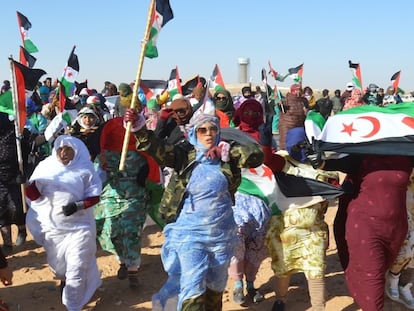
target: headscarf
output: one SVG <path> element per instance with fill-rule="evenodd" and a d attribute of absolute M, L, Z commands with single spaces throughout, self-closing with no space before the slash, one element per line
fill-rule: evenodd
<path fill-rule="evenodd" d="M 345 100 L 345 104 L 343 108 L 343 110 L 344 110 L 355 107 L 360 106 L 365 104 L 362 99 L 362 93 L 360 89 L 356 88 L 355 87 L 352 91 L 350 96 Z"/>
<path fill-rule="evenodd" d="M 306 136 L 304 127 L 298 127 L 288 130 L 288 131 L 286 135 L 286 149 L 291 157 L 300 162 L 305 163 L 307 160 L 306 154 L 306 150 L 304 146 L 306 142 Z"/>
<path fill-rule="evenodd" d="M 80 168 L 93 168 L 93 164 L 90 160 L 90 155 L 88 150 L 85 144 L 79 139 L 75 137 L 67 135 L 59 135 L 54 142 L 52 153 L 52 159 L 57 161 L 59 163 L 56 165 L 66 166 L 64 167 L 69 168 L 72 170 Z M 74 150 L 74 158 L 66 165 L 62 164 L 58 159 L 57 153 L 59 148 L 63 147 L 68 146 Z"/>
<path fill-rule="evenodd" d="M 229 91 L 223 89 L 219 89 L 221 90 L 216 91 L 213 98 L 216 109 L 217 109 L 223 112 L 227 115 L 228 115 L 231 120 L 235 111 L 235 110 L 232 97 Z M 217 96 L 217 95 L 221 94 L 227 97 L 227 101 L 220 101 L 216 100 Z"/>
<path fill-rule="evenodd" d="M 34 99 L 28 98 L 27 97 L 26 104 L 26 112 L 28 116 L 32 115 L 34 113 L 39 112 L 39 108 L 33 100 Z"/>
<path fill-rule="evenodd" d="M 121 96 L 125 97 L 133 93 L 132 88 L 126 83 L 120 83 L 118 87 L 118 89 L 121 94 L 122 91 L 122 95 L 120 94 Z"/>
<path fill-rule="evenodd" d="M 234 117 L 234 121 L 235 125 L 239 127 L 240 130 L 248 134 L 252 137 L 257 141 L 261 140 L 260 139 L 259 126 L 264 123 L 263 110 L 262 105 L 255 99 L 251 98 L 244 101 L 236 112 Z"/>
<path fill-rule="evenodd" d="M 84 107 L 78 112 L 76 121 L 77 121 L 80 126 L 84 129 L 88 129 L 87 130 L 96 128 L 99 124 L 100 119 L 98 114 L 93 108 L 93 106 L 88 105 Z M 92 115 L 96 118 L 95 123 L 91 126 L 86 126 L 83 121 L 82 118 L 84 115 L 88 115 L 86 114 L 90 114 Z"/>
<path fill-rule="evenodd" d="M 207 114 L 200 113 L 196 117 L 191 119 L 190 128 L 188 132 L 188 139 L 189 143 L 195 147 L 196 153 L 196 161 L 201 162 L 205 162 L 218 163 L 219 159 L 217 158 L 213 160 L 207 159 L 205 155 L 208 149 L 197 140 L 197 129 L 202 125 L 206 123 L 210 123 L 216 125 L 219 130 L 216 136 L 215 146 L 217 146 L 220 141 L 220 133 L 219 120 L 217 117 Z"/>

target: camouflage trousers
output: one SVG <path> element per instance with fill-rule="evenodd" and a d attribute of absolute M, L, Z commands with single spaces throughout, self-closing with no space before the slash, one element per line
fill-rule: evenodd
<path fill-rule="evenodd" d="M 103 249 L 116 255 L 119 261 L 125 263 L 127 267 L 134 266 L 140 266 L 141 262 L 141 238 L 143 226 L 146 219 L 147 213 L 145 208 L 139 209 L 133 208 L 129 208 L 116 216 L 114 216 L 96 220 L 98 240 L 102 248 Z"/>

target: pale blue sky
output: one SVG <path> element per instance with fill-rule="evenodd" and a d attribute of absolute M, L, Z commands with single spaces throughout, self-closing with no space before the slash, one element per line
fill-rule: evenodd
<path fill-rule="evenodd" d="M 161 31 L 157 44 L 160 57 L 153 59 L 145 58 L 141 79 L 168 79 L 171 70 L 177 66 L 183 82 L 198 73 L 207 78 L 211 75 L 215 64 L 219 64 L 225 84 L 236 83 L 239 79 L 238 57 L 250 58 L 249 75 L 253 84 L 261 84 L 261 68 L 268 70 L 268 59 L 272 62 L 273 67 L 283 74 L 291 67 L 304 63 L 303 84 L 316 89 L 344 89 L 346 83 L 351 80 L 351 72 L 348 66 L 348 59 L 361 65 L 363 86 L 373 83 L 385 88 L 390 85 L 390 76 L 401 69 L 400 87 L 407 91 L 414 90 L 413 25 L 414 2 L 410 0 L 400 1 L 382 0 L 378 1 L 286 0 L 208 0 L 169 0 L 175 16 Z M 91 0 L 51 1 L 14 0 L 2 2 L 1 13 L 0 80 L 10 79 L 9 54 L 18 60 L 18 47 L 22 44 L 17 24 L 16 10 L 25 15 L 33 25 L 28 34 L 38 48 L 36 68 L 44 69 L 52 78 L 60 78 L 72 47 L 75 44 L 80 64 L 79 82 L 88 79 L 90 87 L 100 90 L 106 80 L 117 83 L 133 81 L 136 76 L 141 46 L 150 0 L 95 1 Z M 278 85 L 287 87 L 293 82 L 290 78 Z M 272 86 L 275 81 L 269 76 L 269 81 Z"/>

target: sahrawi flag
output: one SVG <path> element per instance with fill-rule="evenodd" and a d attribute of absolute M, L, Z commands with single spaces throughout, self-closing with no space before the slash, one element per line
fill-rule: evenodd
<path fill-rule="evenodd" d="M 304 64 L 302 64 L 298 66 L 293 68 L 289 68 L 288 70 L 288 74 L 294 81 L 294 82 L 298 83 L 302 81 L 303 74 L 303 70 Z"/>
<path fill-rule="evenodd" d="M 400 79 L 401 71 L 397 71 L 399 72 L 394 73 L 391 78 L 391 80 L 395 95 L 397 92 L 398 94 L 399 87 L 399 83 Z"/>
<path fill-rule="evenodd" d="M 29 53 L 33 53 L 38 52 L 38 49 L 31 40 L 30 40 L 28 31 L 32 26 L 32 25 L 26 16 L 17 11 L 17 16 L 19 28 L 24 47 Z"/>
<path fill-rule="evenodd" d="M 352 80 L 356 88 L 362 90 L 362 78 L 361 71 L 359 63 L 352 63 L 350 59 L 349 61 L 349 68 L 351 69 L 352 73 Z"/>
<path fill-rule="evenodd" d="M 174 100 L 173 99 L 176 94 L 182 94 L 181 81 L 178 70 L 178 67 L 177 67 L 171 71 L 169 80 L 168 81 L 168 89 L 170 100 Z"/>
<path fill-rule="evenodd" d="M 19 55 L 19 59 L 21 64 L 30 68 L 34 68 L 33 67 L 37 59 L 28 52 L 24 47 L 20 46 Z"/>
<path fill-rule="evenodd" d="M 326 119 L 318 112 L 316 112 L 312 110 L 310 110 L 307 115 L 305 121 L 305 128 L 306 136 L 307 136 L 310 143 L 315 139 L 320 136 L 321 133 L 326 122 Z"/>
<path fill-rule="evenodd" d="M 268 61 L 269 68 L 269 72 L 273 77 L 276 81 L 278 81 L 283 82 L 289 74 L 284 75 L 280 75 L 272 66 L 270 61 Z"/>
<path fill-rule="evenodd" d="M 217 91 L 221 89 L 225 89 L 225 86 L 221 72 L 219 67 L 217 63 L 214 68 L 211 76 L 210 79 L 212 83 L 212 87 Z"/>
<path fill-rule="evenodd" d="M 71 52 L 64 70 L 60 83 L 59 96 L 60 94 L 60 111 L 64 111 L 63 110 L 66 100 L 66 98 L 71 96 L 74 94 L 75 86 L 75 81 L 78 75 L 79 71 L 79 65 L 78 56 L 74 53 L 76 46 L 74 46 Z"/>
<path fill-rule="evenodd" d="M 381 107 L 366 105 L 348 109 L 328 118 L 320 133 L 316 136 L 314 141 L 316 149 L 338 153 L 378 154 L 383 155 L 406 155 L 410 156 L 414 155 L 414 111 L 413 107 L 414 103 L 404 103 L 397 105 L 390 105 L 386 107 Z M 312 130 L 307 130 L 311 122 L 305 122 L 307 135 Z M 308 140 L 313 138 L 308 136 Z"/>
<path fill-rule="evenodd" d="M 247 194 L 255 196 L 263 200 L 269 208 L 271 208 L 274 213 L 277 214 L 278 209 L 276 204 L 277 198 L 275 190 L 276 186 L 276 180 L 274 175 L 270 168 L 263 164 L 255 168 L 242 168 L 241 171 L 242 178 L 241 183 L 237 191 Z"/>
<path fill-rule="evenodd" d="M 145 56 L 149 58 L 154 58 L 158 57 L 158 51 L 156 45 L 156 41 L 160 31 L 163 26 L 169 21 L 173 18 L 173 12 L 170 6 L 169 0 L 155 0 L 155 9 L 152 14 L 151 21 L 151 27 L 149 36 L 149 40 L 146 46 Z"/>
<path fill-rule="evenodd" d="M 45 70 L 39 69 L 32 69 L 25 66 L 13 60 L 12 60 L 15 83 L 17 90 L 16 94 L 17 96 L 16 102 L 17 101 L 18 116 L 19 128 L 21 132 L 25 124 L 26 118 L 26 95 L 31 96 L 31 94 L 34 90 L 39 80 L 42 76 L 46 74 Z"/>

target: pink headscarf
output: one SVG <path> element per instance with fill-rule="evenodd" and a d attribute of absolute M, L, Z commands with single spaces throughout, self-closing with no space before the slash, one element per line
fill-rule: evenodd
<path fill-rule="evenodd" d="M 354 88 L 351 93 L 351 96 L 346 99 L 343 109 L 344 110 L 355 107 L 363 105 L 365 105 L 365 104 L 362 99 L 362 92 L 360 89 Z"/>

